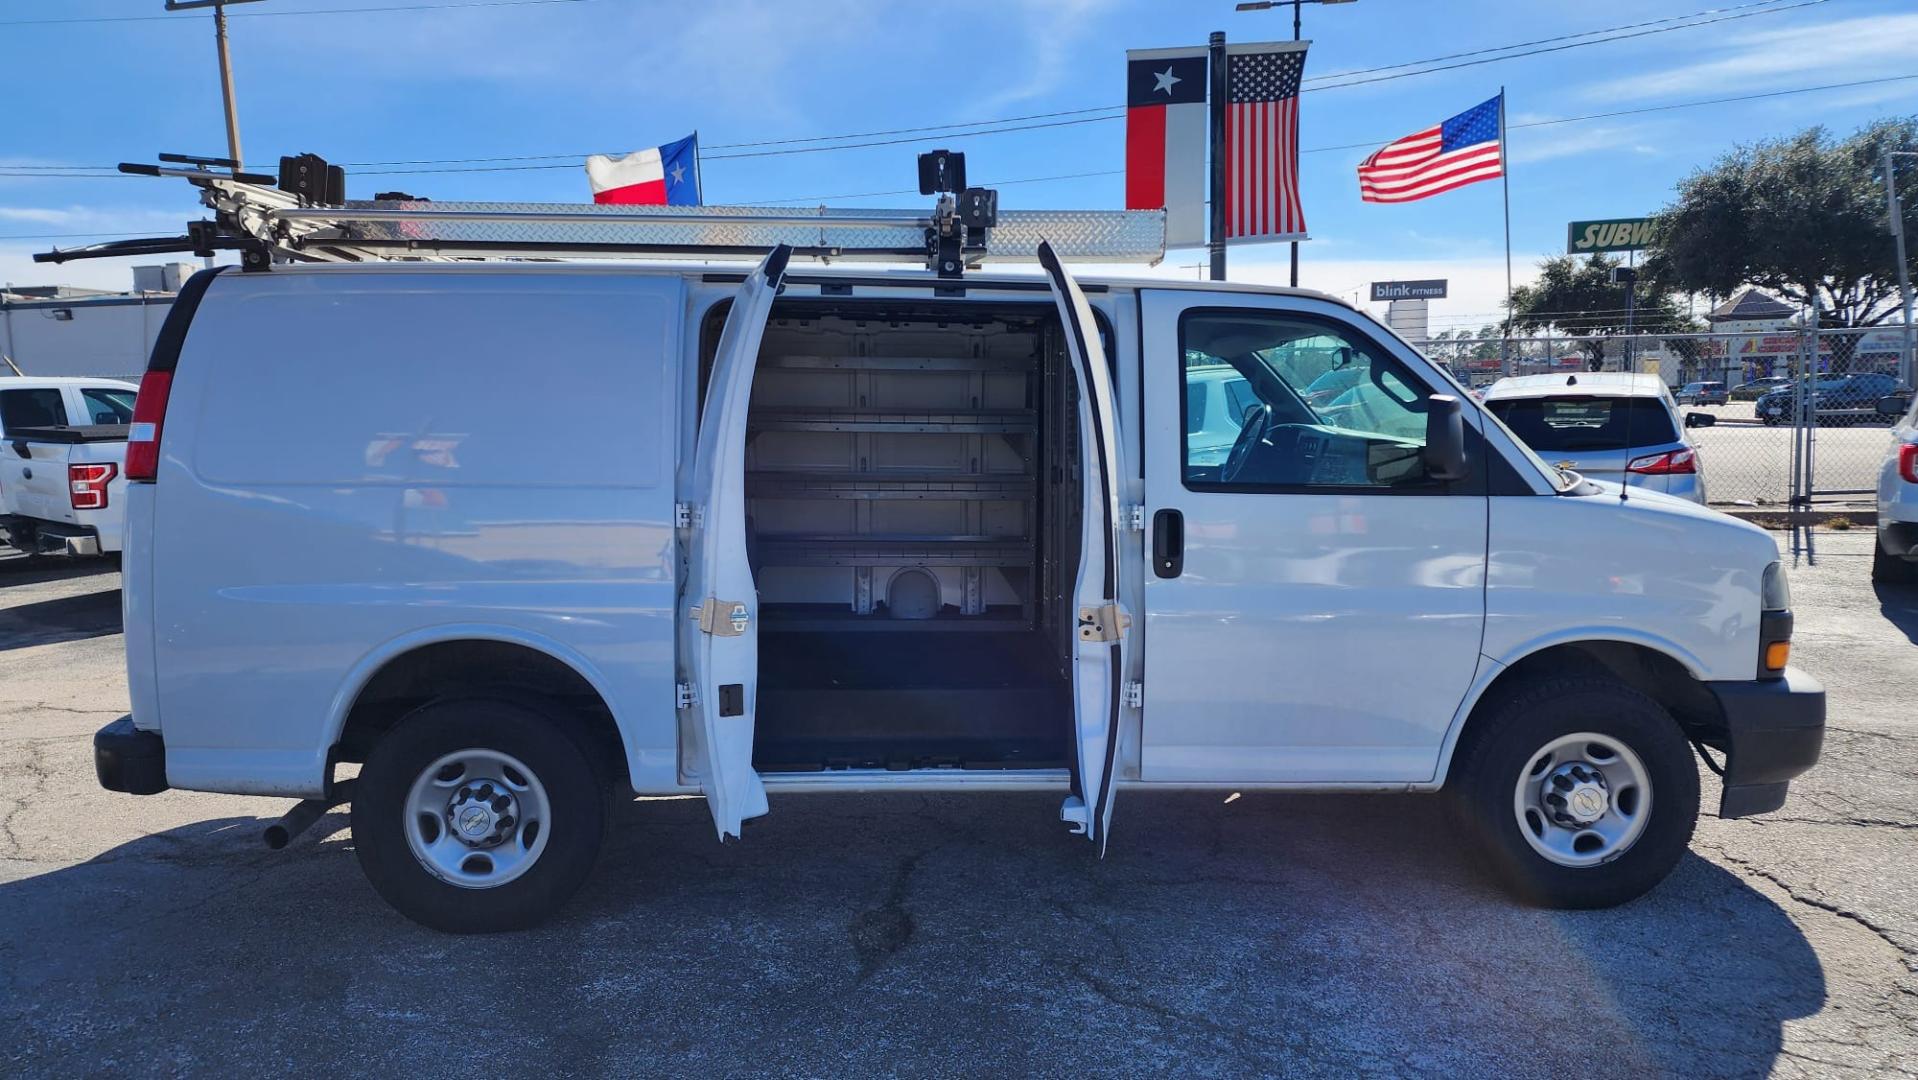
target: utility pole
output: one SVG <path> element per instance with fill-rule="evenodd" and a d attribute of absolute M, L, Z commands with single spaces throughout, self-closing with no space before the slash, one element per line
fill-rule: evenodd
<path fill-rule="evenodd" d="M 165 9 L 169 11 L 193 10 L 211 7 L 213 10 L 218 64 L 223 96 L 224 114 L 231 171 L 236 175 L 243 171 L 244 162 L 237 115 L 235 88 L 232 73 L 225 6 L 230 3 L 258 2 L 258 0 L 166 0 Z"/>
<path fill-rule="evenodd" d="M 1897 193 L 1894 173 L 1895 157 L 1918 157 L 1918 152 L 1893 151 L 1888 144 L 1883 155 L 1884 182 L 1887 194 L 1889 229 L 1894 239 L 1904 326 L 1902 352 L 1899 375 L 1901 386 L 1913 386 L 1915 356 L 1914 351 L 1913 298 L 1907 262 L 1906 243 L 1901 200 Z"/>

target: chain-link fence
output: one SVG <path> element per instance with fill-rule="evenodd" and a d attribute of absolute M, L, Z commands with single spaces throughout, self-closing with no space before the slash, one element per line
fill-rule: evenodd
<path fill-rule="evenodd" d="M 1877 412 L 1879 399 L 1908 388 L 1903 326 L 1877 328 L 1726 334 L 1440 339 L 1413 343 L 1477 390 L 1506 375 L 1575 374 L 1590 371 L 1635 371 L 1658 374 L 1673 392 L 1681 412 L 1711 415 L 1712 425 L 1686 429 L 1686 437 L 1698 450 L 1710 502 L 1762 507 L 1836 498 L 1868 502 L 1887 448 L 1885 429 L 1892 419 Z"/>

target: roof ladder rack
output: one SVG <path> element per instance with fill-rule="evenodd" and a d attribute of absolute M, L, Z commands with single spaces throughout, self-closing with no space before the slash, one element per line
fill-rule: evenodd
<path fill-rule="evenodd" d="M 248 268 L 264 268 L 272 261 L 366 262 L 388 260 L 547 259 L 687 259 L 714 261 L 754 259 L 783 243 L 797 256 L 828 260 L 922 262 L 941 277 L 955 278 L 984 261 L 1034 261 L 1042 239 L 1069 261 L 1158 263 L 1164 256 L 1164 211 L 998 210 L 996 192 L 975 188 L 952 190 L 951 173 L 943 173 L 932 210 L 753 207 L 451 202 L 401 196 L 317 206 L 311 189 L 287 190 L 286 160 L 280 177 L 215 172 L 226 161 L 163 154 L 169 165 L 124 164 L 122 172 L 187 178 L 215 220 L 194 223 L 187 236 L 115 242 L 34 255 L 36 261 L 63 262 L 72 259 L 179 251 L 241 250 Z M 297 159 L 309 173 L 338 170 L 311 154 Z"/>

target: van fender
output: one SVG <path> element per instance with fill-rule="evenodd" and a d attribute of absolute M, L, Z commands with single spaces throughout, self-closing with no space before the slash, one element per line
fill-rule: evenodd
<path fill-rule="evenodd" d="M 324 734 L 327 752 L 339 743 L 349 712 L 369 681 L 387 664 L 405 654 L 425 646 L 462 641 L 488 641 L 518 645 L 544 654 L 574 670 L 598 694 L 614 720 L 630 767 L 634 765 L 627 720 L 616 697 L 609 692 L 605 678 L 595 665 L 578 651 L 554 639 L 514 627 L 491 624 L 443 624 L 416 629 L 381 643 L 362 656 L 348 671 L 330 703 Z"/>
<path fill-rule="evenodd" d="M 1637 645 L 1665 655 L 1678 663 L 1695 679 L 1704 679 L 1704 666 L 1693 653 L 1669 639 L 1630 628 L 1615 626 L 1564 628 L 1528 641 L 1510 650 L 1502 658 L 1482 654 L 1474 680 L 1448 726 L 1429 786 L 1435 788 L 1442 786 L 1465 724 L 1487 690 L 1505 670 L 1536 653 L 1556 646 L 1592 642 L 1613 642 Z"/>

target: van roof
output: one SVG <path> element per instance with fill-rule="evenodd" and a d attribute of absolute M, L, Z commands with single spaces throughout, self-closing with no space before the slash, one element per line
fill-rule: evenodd
<path fill-rule="evenodd" d="M 450 273 L 467 274 L 601 274 L 698 277 L 714 281 L 742 280 L 749 269 L 737 263 L 599 263 L 578 261 L 552 262 L 476 260 L 459 262 L 398 261 L 389 262 L 276 264 L 267 274 L 281 274 Z M 1029 291 L 1048 280 L 1042 272 L 1020 273 L 970 271 L 963 278 L 942 278 L 929 271 L 913 269 L 816 266 L 795 266 L 788 271 L 788 279 L 802 282 L 819 278 L 862 280 L 883 279 L 886 284 L 950 287 L 989 291 L 999 287 Z M 1326 302 L 1357 311 L 1349 301 L 1316 290 L 1255 283 L 1133 276 L 1075 275 L 1083 285 L 1125 290 L 1158 289 L 1291 296 Z"/>
<path fill-rule="evenodd" d="M 1661 377 L 1650 373 L 1608 372 L 1581 372 L 1506 377 L 1494 382 L 1485 395 L 1485 401 L 1572 395 L 1615 397 L 1647 397 L 1662 398 L 1667 391 Z"/>

